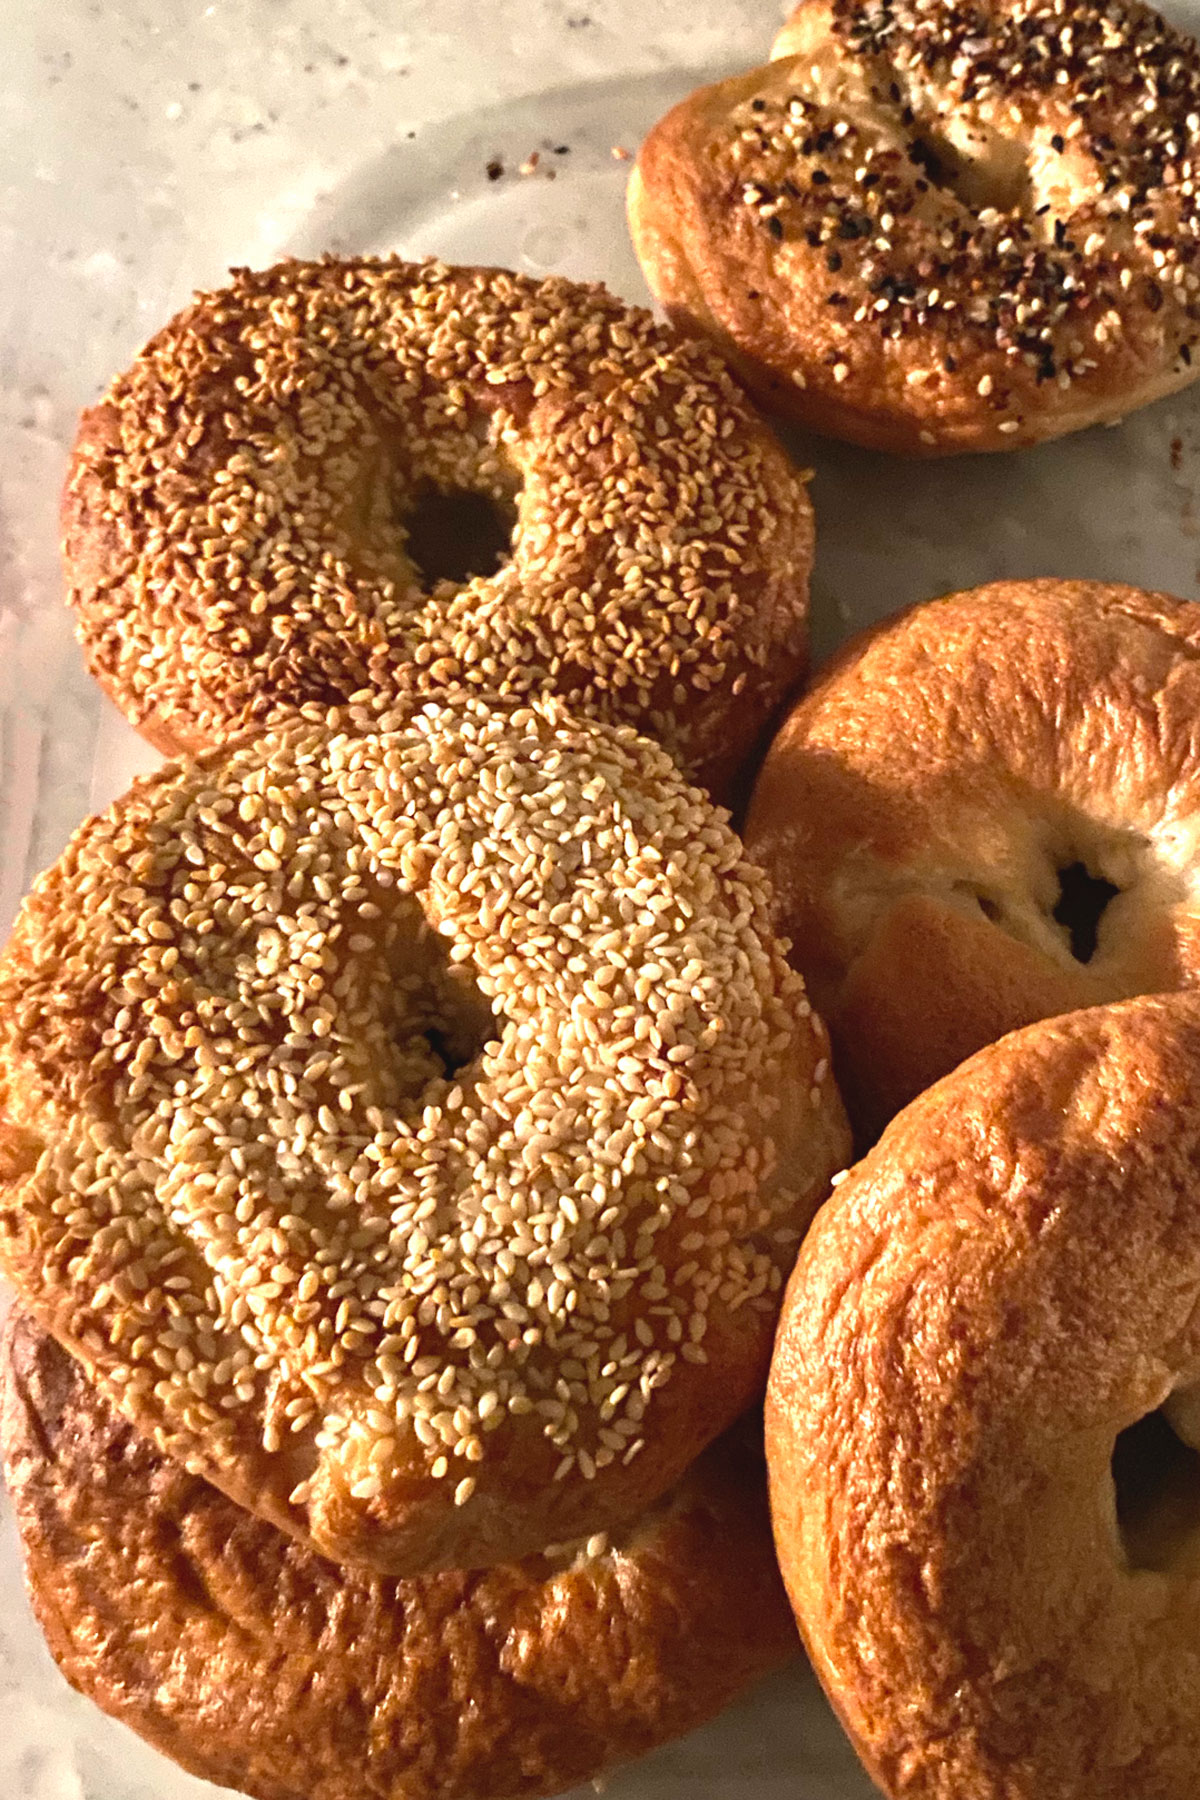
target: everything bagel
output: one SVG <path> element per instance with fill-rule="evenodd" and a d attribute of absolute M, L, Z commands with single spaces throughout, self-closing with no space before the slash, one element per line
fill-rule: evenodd
<path fill-rule="evenodd" d="M 804 0 L 779 39 L 772 63 L 692 95 L 657 125 L 643 145 L 628 197 L 633 238 L 649 283 L 676 322 L 714 338 L 768 407 L 815 429 L 878 449 L 917 454 L 1013 449 L 1113 418 L 1190 382 L 1200 323 L 1200 220 L 1193 149 L 1200 112 L 1200 55 L 1190 39 L 1132 0 L 869 0 Z"/>

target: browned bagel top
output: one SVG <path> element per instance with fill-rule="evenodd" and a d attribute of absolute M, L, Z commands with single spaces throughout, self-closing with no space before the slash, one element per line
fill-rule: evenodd
<path fill-rule="evenodd" d="M 753 1678 L 785 1660 L 798 1646 L 772 1553 L 760 1456 L 737 1432 L 715 1447 L 657 1507 L 623 1531 L 479 1574 L 445 1573 L 405 1582 L 342 1571 L 251 1516 L 138 1437 L 87 1382 L 79 1365 L 20 1313 L 9 1323 L 4 1350 L 4 1471 L 22 1538 L 29 1587 L 53 1653 L 72 1684 L 194 1772 L 267 1800 L 505 1800 L 560 1791 L 700 1723 Z"/>
<path fill-rule="evenodd" d="M 777 1545 L 792 1599 L 822 1678 L 876 1779 L 895 1800 L 1189 1800 L 1200 1755 L 1200 1459 L 1176 1440 L 1164 1467 L 1147 1460 L 1145 1431 L 1172 1437 L 1156 1409 L 1194 1394 L 1200 1370 L 1200 1002 L 1190 994 L 1147 997 L 1039 1023 L 993 1044 L 912 1103 L 837 1188 L 806 1240 L 788 1291 L 768 1402 L 768 1454 Z"/>
<path fill-rule="evenodd" d="M 1200 605 L 1113 584 L 1044 580 L 997 583 L 923 604 L 876 626 L 847 645 L 785 721 L 759 774 L 745 832 L 752 855 L 768 870 L 776 896 L 776 915 L 827 1019 L 863 1121 L 875 1126 L 957 1062 L 1003 1032 L 1055 1012 L 1193 983 L 1200 972 Z"/>

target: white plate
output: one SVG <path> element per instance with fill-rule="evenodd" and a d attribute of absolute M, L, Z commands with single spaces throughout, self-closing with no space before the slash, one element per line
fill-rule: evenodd
<path fill-rule="evenodd" d="M 60 604 L 54 515 L 76 411 L 198 284 L 215 284 L 231 262 L 266 263 L 282 253 L 395 250 L 602 280 L 634 300 L 648 297 L 624 232 L 622 147 L 632 151 L 653 119 L 703 79 L 751 63 L 764 51 L 780 12 L 773 0 L 728 7 L 723 0 L 441 0 L 289 0 L 287 7 L 169 1 L 101 10 L 98 0 L 62 0 L 51 10 L 0 0 L 0 267 L 0 929 L 6 926 L 31 876 L 57 854 L 72 827 L 157 760 L 88 681 Z M 916 466 L 797 438 L 796 456 L 813 469 L 819 532 L 813 635 L 819 652 L 904 602 L 1002 575 L 1075 574 L 1200 594 L 1200 525 L 1195 508 L 1200 389 L 1106 429 L 1014 456 Z M 0 1521 L 0 1793 L 8 1800 L 191 1800 L 219 1791 L 188 1778 L 68 1690 L 51 1663 L 24 1600 L 11 1519 Z M 871 1791 L 807 1671 L 800 1667 L 766 1684 L 712 1725 L 609 1781 L 615 1800 L 865 1800 Z M 1200 0 L 1173 13 L 1200 25 Z"/>

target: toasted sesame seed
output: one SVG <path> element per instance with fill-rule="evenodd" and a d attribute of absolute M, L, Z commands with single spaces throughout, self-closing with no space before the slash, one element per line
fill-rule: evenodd
<path fill-rule="evenodd" d="M 201 296 L 154 339 L 84 424 L 69 484 L 67 553 L 80 632 L 93 668 L 138 726 L 167 713 L 190 745 L 216 743 L 251 723 L 282 722 L 298 708 L 368 707 L 463 686 L 487 697 L 523 697 L 568 684 L 577 708 L 661 735 L 688 768 L 725 753 L 723 708 L 695 704 L 744 675 L 763 694 L 763 712 L 796 675 L 812 520 L 802 484 L 716 354 L 594 286 L 391 259 L 286 263 L 266 272 L 237 271 L 227 289 Z M 511 523 L 511 546 L 495 572 L 436 580 L 422 572 L 413 529 L 419 495 L 429 491 L 480 495 Z M 276 819 L 255 851 L 256 867 L 273 877 L 288 857 L 294 822 Z M 544 423 L 532 400 L 557 395 Z M 663 669 L 677 676 L 673 695 L 664 692 Z M 262 797 L 242 797 L 253 820 Z"/>
<path fill-rule="evenodd" d="M 29 897 L 0 968 L 0 1083 L 53 1082 L 44 1153 L 17 1206 L 0 1198 L 0 1243 L 17 1283 L 44 1282 L 46 1243 L 63 1248 L 55 1300 L 106 1388 L 135 1419 L 233 1482 L 248 1421 L 262 1442 L 248 1487 L 267 1485 L 299 1447 L 348 1470 L 349 1493 L 373 1519 L 387 1516 L 392 1470 L 417 1465 L 458 1497 L 491 1478 L 490 1449 L 519 1428 L 558 1472 L 592 1483 L 642 1449 L 659 1394 L 723 1353 L 733 1314 L 754 1315 L 769 1338 L 781 1277 L 829 1168 L 777 1165 L 772 1119 L 810 1087 L 835 1121 L 825 1039 L 770 927 L 767 887 L 723 819 L 657 748 L 625 727 L 580 723 L 555 701 L 499 710 L 466 698 L 410 705 L 351 729 L 302 720 L 138 782 L 124 801 L 84 827 Z M 293 1506 L 318 1505 L 322 1483 L 287 1487 Z M 258 855 L 275 837 L 282 867 L 263 872 Z"/>

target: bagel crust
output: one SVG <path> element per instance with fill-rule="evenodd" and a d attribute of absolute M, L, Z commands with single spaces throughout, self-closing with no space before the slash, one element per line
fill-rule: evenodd
<path fill-rule="evenodd" d="M 1200 972 L 1200 605 L 1126 587 L 1046 580 L 997 583 L 915 607 L 852 640 L 788 717 L 764 761 L 745 828 L 748 851 L 772 878 L 776 915 L 835 1041 L 835 1064 L 860 1136 L 867 1141 L 912 1097 L 986 1043 L 1037 1018 L 1127 997 L 1193 985 Z M 1069 889 L 1082 872 L 1095 915 L 1091 932 L 1080 934 Z"/>
<path fill-rule="evenodd" d="M 723 799 L 777 703 L 804 672 L 813 521 L 803 482 L 717 356 L 595 286 L 431 263 L 331 259 L 234 273 L 230 287 L 202 295 L 158 335 L 82 422 L 64 498 L 64 556 L 79 636 L 93 673 L 135 727 L 165 753 L 207 749 L 249 724 L 277 723 L 308 702 L 336 708 L 352 696 L 438 696 L 457 684 L 485 697 L 572 694 L 579 709 L 647 731 Z M 429 583 L 414 563 L 408 532 L 423 495 L 466 492 L 516 515 L 511 550 L 495 574 Z"/>
<path fill-rule="evenodd" d="M 80 1365 L 24 1314 L 9 1322 L 4 1353 L 3 1441 L 6 1478 L 21 1533 L 29 1590 L 55 1660 L 74 1686 L 195 1774 L 266 1800 L 510 1800 L 557 1792 L 702 1723 L 752 1680 L 789 1659 L 799 1645 L 772 1551 L 760 1457 L 739 1432 L 721 1440 L 656 1508 L 621 1533 L 478 1574 L 445 1573 L 407 1582 L 339 1570 L 241 1509 L 140 1438 L 89 1385 Z"/>
<path fill-rule="evenodd" d="M 38 1319 L 78 1355 L 124 1415 L 243 1504 L 334 1558 L 397 1574 L 491 1565 L 634 1518 L 762 1392 L 784 1272 L 849 1143 L 823 1031 L 767 926 L 765 886 L 720 813 L 683 780 L 664 752 L 629 729 L 575 721 L 557 701 L 505 712 L 466 701 L 392 716 L 386 731 L 334 736 L 317 725 L 253 737 L 147 779 L 81 831 L 28 898 L 0 966 L 0 1259 Z"/>
<path fill-rule="evenodd" d="M 1200 1372 L 1200 1000 L 1180 994 L 1142 998 L 1038 1023 L 989 1047 L 911 1104 L 838 1187 L 807 1237 L 789 1286 L 770 1381 L 766 1427 L 772 1515 L 783 1576 L 818 1673 L 875 1781 L 896 1800 L 1193 1800 L 1200 1757 L 1197 1638 L 1200 1621 L 1200 1459 L 1175 1445 L 1187 1464 L 1186 1529 L 1165 1531 L 1167 1492 L 1143 1461 L 1143 1516 L 1133 1519 L 1112 1474 L 1118 1435 L 1194 1387 Z"/>
<path fill-rule="evenodd" d="M 695 93 L 657 124 L 640 151 L 628 198 L 632 234 L 648 282 L 676 323 L 715 339 L 766 407 L 816 430 L 882 450 L 921 455 L 1014 449 L 1114 418 L 1191 382 L 1200 322 L 1200 224 L 1193 149 L 1200 115 L 1200 52 L 1147 6 L 1115 0 L 804 0 L 780 36 L 770 64 Z"/>

